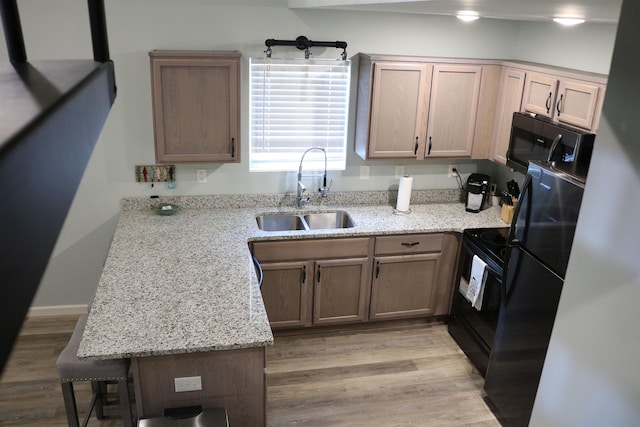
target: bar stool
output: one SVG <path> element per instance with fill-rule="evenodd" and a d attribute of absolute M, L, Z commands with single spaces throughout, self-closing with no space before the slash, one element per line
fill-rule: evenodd
<path fill-rule="evenodd" d="M 82 425 L 86 427 L 95 406 L 97 419 L 103 418 L 103 405 L 106 401 L 106 382 L 117 382 L 124 427 L 132 427 L 131 406 L 129 397 L 128 374 L 130 359 L 106 360 L 82 360 L 77 357 L 77 352 L 87 320 L 88 315 L 82 315 L 79 319 L 69 342 L 57 359 L 56 366 L 61 384 L 67 419 L 69 427 L 79 427 L 79 423 L 76 402 L 73 387 L 73 382 L 90 381 L 92 385 L 92 399 Z"/>

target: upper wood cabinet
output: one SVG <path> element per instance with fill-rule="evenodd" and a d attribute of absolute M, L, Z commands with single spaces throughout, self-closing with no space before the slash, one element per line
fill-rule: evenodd
<path fill-rule="evenodd" d="M 598 115 L 604 89 L 602 85 L 595 83 L 536 72 L 527 73 L 522 106 L 522 110 L 546 116 L 558 122 L 567 124 L 590 130 L 595 130 L 597 126 L 595 119 Z"/>
<path fill-rule="evenodd" d="M 373 76 L 370 110 L 369 134 L 368 143 L 363 135 L 358 141 L 362 144 L 360 150 L 366 153 L 367 157 L 373 159 L 396 158 L 416 158 L 417 154 L 419 138 L 423 138 L 426 133 L 427 113 L 431 79 L 432 65 L 416 63 L 386 62 L 375 62 L 373 66 Z"/>
<path fill-rule="evenodd" d="M 150 51 L 154 128 L 156 147 L 156 161 L 161 162 L 238 162 L 240 158 L 240 54 L 236 52 L 202 51 Z"/>
<path fill-rule="evenodd" d="M 433 73 L 430 104 L 428 116 L 427 137 L 425 141 L 423 154 L 425 158 L 442 157 L 471 157 L 482 74 L 482 67 L 469 65 L 435 65 Z"/>
<path fill-rule="evenodd" d="M 498 106 L 496 110 L 494 134 L 494 144 L 490 158 L 499 163 L 505 165 L 506 163 L 513 117 L 513 112 L 519 112 L 521 106 L 525 81 L 525 72 L 521 70 L 509 68 L 504 68 L 501 73 L 500 86 L 498 97 Z"/>
<path fill-rule="evenodd" d="M 474 63 L 435 62 L 421 61 L 415 57 L 411 60 L 395 60 L 391 57 L 372 57 L 361 53 L 359 60 L 358 101 L 357 100 L 355 151 L 362 159 L 418 159 L 442 157 L 474 157 L 474 145 L 476 140 L 481 140 L 480 147 L 486 151 L 478 158 L 487 158 L 490 144 L 492 124 L 499 70 L 495 74 L 495 85 L 491 77 L 483 92 L 484 66 Z M 479 108 L 482 108 L 482 126 L 478 127 Z"/>

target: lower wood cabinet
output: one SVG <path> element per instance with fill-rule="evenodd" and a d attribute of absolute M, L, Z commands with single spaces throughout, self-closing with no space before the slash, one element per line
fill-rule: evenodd
<path fill-rule="evenodd" d="M 264 346 L 251 348 L 132 358 L 131 370 L 134 384 L 137 417 L 143 418 L 162 417 L 165 408 L 200 406 L 204 408 L 221 407 L 226 409 L 230 425 L 236 427 L 257 427 L 266 426 L 266 351 Z M 185 392 L 175 392 L 174 378 L 200 376 L 202 386 L 201 390 Z"/>
<path fill-rule="evenodd" d="M 369 316 L 370 320 L 381 320 L 440 315 L 448 314 L 449 310 L 459 243 L 458 235 L 447 233 L 426 234 L 376 237 L 374 265 Z"/>
<path fill-rule="evenodd" d="M 369 257 L 315 261 L 315 276 L 313 314 L 313 325 L 359 322 L 367 321 L 367 299 L 369 295 Z"/>
<path fill-rule="evenodd" d="M 308 261 L 292 261 L 290 262 L 267 262 L 261 263 L 263 274 L 262 296 L 268 315 L 271 327 L 276 328 L 300 327 L 311 323 L 311 302 L 313 298 L 313 290 L 307 281 Z"/>
<path fill-rule="evenodd" d="M 330 324 L 362 322 L 367 320 L 367 304 L 370 293 L 370 255 L 373 244 L 373 238 L 360 238 L 257 242 L 253 243 L 253 253 L 260 263 L 263 271 L 263 281 L 261 290 L 271 327 L 275 329 Z"/>
<path fill-rule="evenodd" d="M 253 242 L 252 252 L 260 263 L 263 271 L 262 295 L 271 327 L 277 329 L 381 320 L 444 315 L 449 313 L 452 289 L 459 245 L 459 233 L 430 233 L 372 237 Z"/>

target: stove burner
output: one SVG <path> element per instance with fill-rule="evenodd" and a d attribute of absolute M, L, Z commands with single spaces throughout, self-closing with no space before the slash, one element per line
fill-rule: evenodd
<path fill-rule="evenodd" d="M 492 245 L 501 246 L 506 246 L 507 242 L 507 238 L 508 228 L 506 233 L 504 229 L 498 229 L 496 230 L 488 230 L 480 233 L 480 237 L 484 242 Z"/>
<path fill-rule="evenodd" d="M 480 257 L 480 254 L 491 259 L 501 268 L 506 254 L 506 249 L 509 232 L 509 227 L 503 227 L 499 228 L 488 228 L 464 229 L 464 235 L 466 240 L 469 244 L 473 244 L 473 249 Z"/>
<path fill-rule="evenodd" d="M 507 247 L 505 247 L 501 249 L 499 253 L 500 253 L 500 256 L 504 259 L 506 257 Z"/>

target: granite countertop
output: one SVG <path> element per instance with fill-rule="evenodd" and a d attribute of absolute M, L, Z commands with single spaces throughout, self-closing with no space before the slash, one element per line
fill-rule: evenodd
<path fill-rule="evenodd" d="M 137 357 L 244 348 L 271 345 L 273 340 L 248 246 L 249 241 L 358 236 L 454 231 L 459 232 L 466 228 L 507 226 L 500 219 L 499 207 L 492 207 L 477 214 L 466 213 L 462 203 L 442 203 L 414 205 L 409 215 L 394 215 L 390 205 L 363 206 L 331 205 L 305 207 L 304 212 L 345 210 L 352 216 L 356 227 L 346 229 L 272 232 L 259 230 L 255 218 L 258 213 L 301 212 L 291 207 L 235 208 L 211 208 L 188 204 L 172 216 L 159 216 L 150 209 L 146 198 L 146 209 L 124 207 L 107 257 L 78 353 L 79 357 L 93 359 Z"/>

